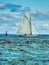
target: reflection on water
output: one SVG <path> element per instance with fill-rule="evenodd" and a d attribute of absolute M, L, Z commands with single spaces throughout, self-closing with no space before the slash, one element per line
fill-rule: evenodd
<path fill-rule="evenodd" d="M 49 65 L 49 36 L 39 36 L 27 38 L 28 37 L 24 37 L 10 36 L 6 37 L 4 36 L 0 36 L 0 65 Z"/>

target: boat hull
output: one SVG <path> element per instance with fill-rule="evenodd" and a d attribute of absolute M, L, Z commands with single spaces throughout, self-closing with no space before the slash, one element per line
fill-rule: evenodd
<path fill-rule="evenodd" d="M 30 35 L 18 35 L 18 37 L 26 37 L 30 38 L 31 37 L 38 36 L 38 34 L 34 34 Z"/>

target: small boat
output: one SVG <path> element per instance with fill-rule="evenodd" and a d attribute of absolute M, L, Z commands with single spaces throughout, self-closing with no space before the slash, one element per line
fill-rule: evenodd
<path fill-rule="evenodd" d="M 8 34 L 6 30 L 5 36 L 8 36 Z"/>

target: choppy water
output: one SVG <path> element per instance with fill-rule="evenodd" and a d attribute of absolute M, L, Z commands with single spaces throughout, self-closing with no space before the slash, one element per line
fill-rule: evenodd
<path fill-rule="evenodd" d="M 40 36 L 27 38 L 23 37 L 11 36 L 6 37 L 4 36 L 0 36 L 0 65 L 49 65 L 49 36 L 45 36 L 41 35 Z"/>

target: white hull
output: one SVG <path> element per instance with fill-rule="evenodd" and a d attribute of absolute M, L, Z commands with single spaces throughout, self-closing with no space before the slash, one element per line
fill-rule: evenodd
<path fill-rule="evenodd" d="M 18 37 L 27 37 L 28 38 L 38 36 L 38 34 L 33 34 L 31 35 L 18 35 Z"/>

